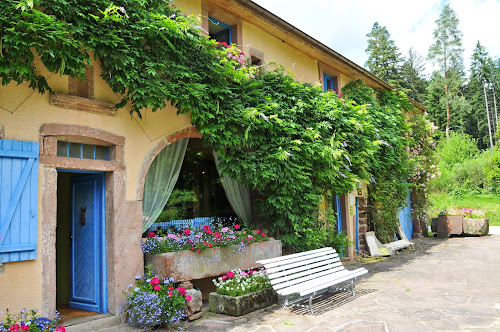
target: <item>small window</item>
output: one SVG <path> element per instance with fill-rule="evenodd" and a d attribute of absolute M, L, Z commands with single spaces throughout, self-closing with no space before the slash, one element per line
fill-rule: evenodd
<path fill-rule="evenodd" d="M 209 17 L 209 34 L 210 38 L 222 43 L 223 42 L 230 44 L 232 43 L 232 30 L 230 26 L 219 21 L 213 18 Z"/>
<path fill-rule="evenodd" d="M 101 160 L 109 160 L 109 147 L 105 146 L 86 144 L 69 142 L 59 141 L 57 143 L 57 156 L 64 157 L 84 159 Z"/>
<path fill-rule="evenodd" d="M 326 74 L 324 74 L 324 90 L 326 91 L 330 91 L 337 92 L 338 88 L 337 84 L 337 80 L 336 77 L 333 77 Z"/>
<path fill-rule="evenodd" d="M 262 64 L 262 59 L 259 58 L 252 55 L 250 58 L 251 62 L 251 65 L 256 66 L 261 66 Z"/>

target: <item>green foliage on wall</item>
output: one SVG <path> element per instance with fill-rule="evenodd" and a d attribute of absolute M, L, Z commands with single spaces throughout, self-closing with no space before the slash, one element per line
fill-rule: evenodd
<path fill-rule="evenodd" d="M 397 224 L 397 209 L 403 202 L 411 171 L 407 149 L 409 128 L 403 112 L 412 108 L 405 95 L 391 91 L 374 91 L 359 81 L 353 82 L 343 89 L 346 99 L 311 85 L 297 82 L 280 67 L 261 73 L 243 61 L 244 56 L 236 47 L 219 44 L 204 37 L 194 18 L 182 16 L 179 11 L 160 0 L 125 0 L 113 2 L 102 0 L 35 0 L 33 4 L 7 0 L 0 3 L 1 50 L 0 75 L 3 84 L 26 81 L 41 92 L 50 89 L 45 78 L 35 66 L 36 53 L 50 72 L 81 77 L 92 54 L 102 67 L 102 77 L 115 92 L 124 96 L 118 107 L 131 105 L 131 111 L 139 114 L 143 108 L 160 109 L 170 102 L 182 113 L 190 112 L 192 122 L 199 130 L 205 141 L 219 156 L 221 172 L 241 181 L 263 194 L 260 211 L 264 218 L 272 221 L 274 231 L 284 235 L 285 241 L 302 249 L 328 244 L 328 232 L 314 231 L 322 221 L 318 215 L 318 205 L 324 194 L 346 193 L 361 182 L 371 180 L 370 193 L 375 229 L 381 237 L 387 240 Z"/>

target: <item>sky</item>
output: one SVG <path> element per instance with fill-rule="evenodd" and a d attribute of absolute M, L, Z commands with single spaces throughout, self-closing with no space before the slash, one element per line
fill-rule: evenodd
<path fill-rule="evenodd" d="M 366 34 L 370 32 L 374 23 L 378 22 L 381 26 L 385 26 L 401 52 L 406 57 L 411 46 L 426 60 L 428 50 L 433 41 L 433 31 L 437 28 L 436 22 L 443 8 L 448 2 L 460 21 L 459 28 L 463 33 L 462 41 L 464 64 L 468 73 L 472 54 L 478 40 L 486 49 L 490 56 L 496 59 L 500 56 L 500 0 L 450 0 L 446 1 L 428 0 L 411 1 L 407 0 L 284 0 L 251 0 L 253 1 L 355 63 L 363 67 L 368 57 L 365 51 L 367 44 Z M 425 73 L 428 77 L 433 69 L 433 64 L 427 60 Z"/>

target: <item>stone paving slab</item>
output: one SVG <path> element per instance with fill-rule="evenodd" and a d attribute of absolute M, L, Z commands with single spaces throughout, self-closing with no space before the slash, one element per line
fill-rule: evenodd
<path fill-rule="evenodd" d="M 481 237 L 453 237 L 448 239 L 426 238 L 412 240 L 415 244 L 414 249 L 397 254 L 381 262 L 370 264 L 353 263 L 347 265 L 348 270 L 364 266 L 370 271 L 359 279 L 356 284 L 357 295 L 353 297 L 348 293 L 328 293 L 317 298 L 312 304 L 317 315 L 311 315 L 307 309 L 295 307 L 282 310 L 276 305 L 239 317 L 230 317 L 218 314 L 205 313 L 204 318 L 187 324 L 184 331 L 223 332 L 308 332 L 331 331 L 339 332 L 362 331 L 404 332 L 451 331 L 500 331 L 500 227 L 490 227 L 490 235 Z M 101 331 L 115 332 L 120 331 L 136 331 L 126 326 L 120 326 Z"/>

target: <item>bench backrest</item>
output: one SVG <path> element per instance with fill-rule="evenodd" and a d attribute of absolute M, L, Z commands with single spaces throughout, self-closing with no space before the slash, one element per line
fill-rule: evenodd
<path fill-rule="evenodd" d="M 269 278 L 274 289 L 278 290 L 312 280 L 316 278 L 328 275 L 345 270 L 335 249 L 329 247 L 270 259 L 257 261 L 257 263 L 263 264 L 267 271 Z"/>

